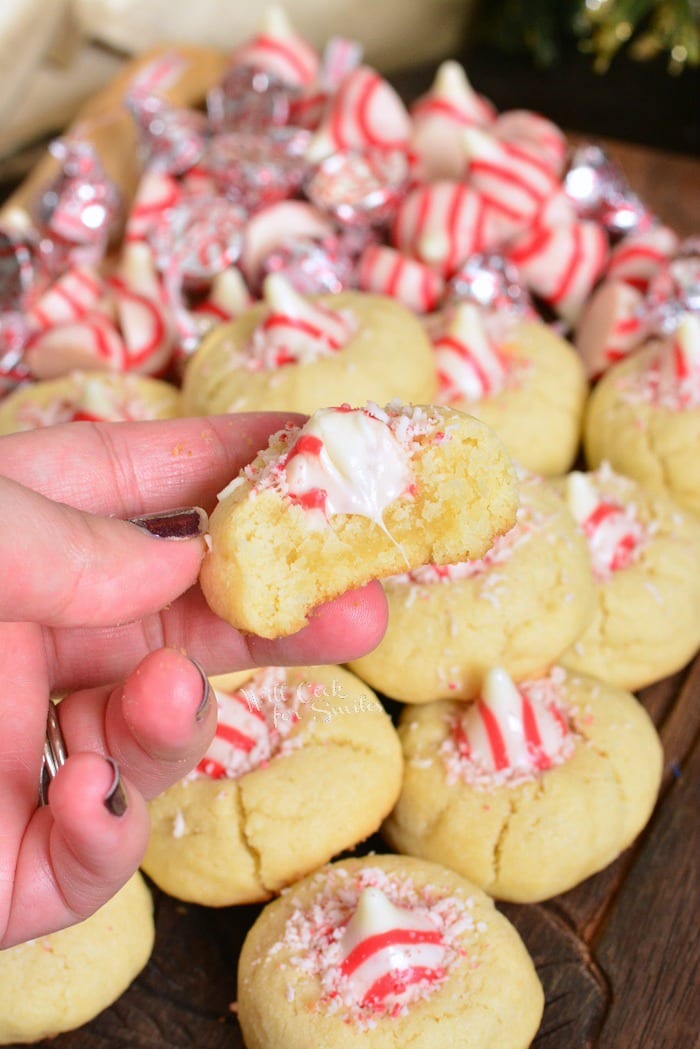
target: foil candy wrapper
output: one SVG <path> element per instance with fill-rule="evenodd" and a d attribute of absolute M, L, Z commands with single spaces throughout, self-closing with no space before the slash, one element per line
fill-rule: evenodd
<path fill-rule="evenodd" d="M 220 196 L 196 196 L 186 198 L 163 212 L 149 233 L 148 239 L 154 253 L 155 263 L 161 275 L 166 303 L 173 317 L 178 343 L 175 354 L 176 365 L 195 351 L 208 326 L 206 320 L 196 316 L 190 308 L 192 298 L 204 293 L 217 275 L 236 263 L 240 257 L 246 220 L 246 211 Z"/>
<path fill-rule="evenodd" d="M 591 219 L 600 223 L 611 238 L 618 238 L 633 231 L 646 228 L 654 218 L 637 195 L 633 193 L 619 167 L 613 163 L 603 149 L 587 143 L 574 151 L 564 178 L 564 189 L 581 219 Z"/>
<path fill-rule="evenodd" d="M 196 196 L 184 199 L 161 215 L 149 234 L 149 242 L 153 250 L 157 268 L 163 273 L 172 272 L 176 265 L 182 281 L 196 286 L 209 282 L 219 273 L 237 261 L 240 256 L 247 215 L 244 210 L 228 200 L 215 196 Z"/>
<path fill-rule="evenodd" d="M 667 336 L 675 331 L 684 315 L 688 313 L 700 313 L 700 237 L 691 237 L 682 243 L 678 253 L 663 266 L 650 283 L 645 300 L 648 328 L 652 333 Z"/>
<path fill-rule="evenodd" d="M 297 128 L 273 128 L 267 132 L 239 131 L 223 133 L 213 136 L 201 161 L 201 167 L 212 179 L 219 193 L 242 207 L 248 212 L 253 212 L 276 201 L 294 196 L 303 183 L 307 170 L 304 154 L 310 138 L 310 132 Z"/>
<path fill-rule="evenodd" d="M 126 96 L 125 103 L 138 129 L 142 167 L 164 174 L 182 175 L 196 164 L 204 151 L 208 133 L 208 124 L 205 115 L 193 109 L 175 108 L 158 96 L 134 90 Z"/>
<path fill-rule="evenodd" d="M 80 254 L 80 261 L 94 263 L 100 261 L 110 241 L 116 233 L 122 220 L 123 206 L 121 195 L 117 187 L 106 175 L 94 147 L 88 142 L 57 138 L 49 147 L 50 151 L 61 163 L 61 171 L 41 196 L 38 207 L 37 224 L 42 235 L 62 242 L 66 245 L 85 249 Z"/>
<path fill-rule="evenodd" d="M 408 157 L 404 151 L 367 150 L 363 151 L 341 151 L 332 154 L 318 164 L 305 185 L 306 196 L 318 209 L 331 215 L 342 226 L 384 226 L 390 223 L 408 190 L 410 174 Z"/>
<path fill-rule="evenodd" d="M 355 285 L 355 254 L 348 249 L 341 236 L 329 236 L 319 240 L 311 239 L 296 239 L 283 241 L 262 261 L 261 272 L 263 276 L 273 273 L 282 273 L 298 293 L 306 295 L 337 293 Z"/>
<path fill-rule="evenodd" d="M 219 83 L 209 90 L 206 102 L 208 119 L 212 129 L 217 132 L 240 131 L 262 132 L 272 127 L 279 127 L 289 123 L 291 107 L 299 92 L 271 73 L 254 67 L 236 63 L 226 70 Z"/>
<path fill-rule="evenodd" d="M 536 312 L 530 295 L 516 267 L 500 255 L 494 254 L 475 254 L 468 258 L 450 280 L 447 285 L 445 296 L 445 305 L 452 305 L 459 302 L 471 302 L 485 309 L 493 311 L 497 310 L 520 317 L 534 316 Z"/>

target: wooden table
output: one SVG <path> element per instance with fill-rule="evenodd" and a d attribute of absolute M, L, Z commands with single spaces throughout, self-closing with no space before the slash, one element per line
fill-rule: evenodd
<path fill-rule="evenodd" d="M 660 731 L 666 753 L 663 786 L 652 820 L 637 842 L 611 866 L 572 891 L 539 905 L 502 907 L 519 930 L 534 959 L 547 996 L 543 1023 L 534 1045 L 539 1049 L 689 1049 L 700 1044 L 700 1000 L 693 980 L 700 951 L 698 891 L 700 751 L 700 657 L 683 672 L 641 692 L 640 697 Z M 83 1028 L 40 1044 L 51 1049 L 239 1049 L 243 1045 L 232 1005 L 236 995 L 236 961 L 242 941 L 259 908 L 250 907 L 210 910 L 180 903 L 155 890 L 157 940 L 152 959 L 143 973 L 114 1006 Z M 660 217 L 684 236 L 700 231 L 700 162 L 635 146 L 605 142 L 611 156 L 621 164 L 635 190 Z M 367 844 L 382 850 L 379 840 Z"/>

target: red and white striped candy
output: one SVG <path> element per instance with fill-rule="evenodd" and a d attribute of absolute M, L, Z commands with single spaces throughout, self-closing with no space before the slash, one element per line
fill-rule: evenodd
<path fill-rule="evenodd" d="M 496 666 L 486 673 L 479 701 L 469 705 L 454 727 L 455 741 L 459 754 L 483 773 L 533 773 L 550 768 L 556 761 L 570 737 L 568 724 L 556 706 L 529 695 L 525 683 L 520 688 L 516 686 L 505 669 Z"/>
<path fill-rule="evenodd" d="M 308 149 L 307 159 L 312 162 L 318 162 L 336 151 L 371 148 L 389 150 L 407 150 L 412 125 L 407 110 L 394 88 L 373 69 L 363 65 L 350 73 L 343 81 L 329 105 L 328 111 Z"/>
<path fill-rule="evenodd" d="M 380 1014 L 390 1012 L 409 998 L 412 990 L 421 984 L 423 988 L 444 980 L 447 950 L 442 932 L 429 914 L 393 904 L 378 886 L 362 889 L 355 911 L 347 925 L 340 942 L 341 958 L 339 968 L 343 986 L 347 988 L 353 1001 L 363 1009 Z"/>
<path fill-rule="evenodd" d="M 198 304 L 194 311 L 198 317 L 210 318 L 212 324 L 228 321 L 236 317 L 251 304 L 252 299 L 241 273 L 236 267 L 229 267 L 214 278 L 209 292 L 205 300 Z"/>
<path fill-rule="evenodd" d="M 448 280 L 468 256 L 484 250 L 486 231 L 486 209 L 479 193 L 467 184 L 458 181 L 442 180 L 427 185 L 415 187 L 399 207 L 392 229 L 392 243 L 401 253 L 414 256 Z"/>
<path fill-rule="evenodd" d="M 586 366 L 589 377 L 597 378 L 612 364 L 621 359 L 641 344 L 645 339 L 649 330 L 648 318 L 642 294 L 630 285 L 618 280 L 604 280 L 594 292 L 584 307 L 576 328 L 575 345 Z"/>
<path fill-rule="evenodd" d="M 310 84 L 318 76 L 320 65 L 318 54 L 309 43 L 294 30 L 282 8 L 275 7 L 268 9 L 263 19 L 258 33 L 235 49 L 231 55 L 231 65 L 245 65 L 268 72 L 292 87 L 299 87 Z"/>
<path fill-rule="evenodd" d="M 497 345 L 489 336 L 479 308 L 471 303 L 461 303 L 456 306 L 454 314 L 448 328 L 433 341 L 441 402 L 448 403 L 465 400 L 473 402 L 498 394 L 505 386 L 508 374 L 507 362 L 498 351 Z"/>
<path fill-rule="evenodd" d="M 619 241 L 611 251 L 606 273 L 607 277 L 623 281 L 642 291 L 646 290 L 649 283 L 659 271 L 678 251 L 680 241 L 676 233 L 667 226 L 660 224 L 654 224 L 643 230 L 632 232 Z"/>
<path fill-rule="evenodd" d="M 152 251 L 146 243 L 133 243 L 125 246 L 119 276 L 112 277 L 110 284 L 118 322 L 125 344 L 127 369 L 151 375 L 162 373 L 169 363 L 173 349 L 173 339 L 170 320 L 163 302 L 163 294 L 157 274 Z"/>
<path fill-rule="evenodd" d="M 557 177 L 561 177 L 565 168 L 567 156 L 567 143 L 565 135 L 557 125 L 540 114 L 528 110 L 514 109 L 503 112 L 497 117 L 490 130 L 493 135 L 501 141 L 515 145 L 547 165 Z"/>
<path fill-rule="evenodd" d="M 475 127 L 462 131 L 462 138 L 468 159 L 468 172 L 471 184 L 478 191 L 489 206 L 512 222 L 527 224 L 535 221 L 547 201 L 561 190 L 560 183 L 550 166 L 534 156 L 531 152 L 512 142 L 498 140 L 491 134 Z"/>
<path fill-rule="evenodd" d="M 105 291 L 105 284 L 97 272 L 89 267 L 73 266 L 54 281 L 28 311 L 28 319 L 33 326 L 43 331 L 57 325 L 78 321 L 97 306 Z"/>
<path fill-rule="evenodd" d="M 355 332 L 355 327 L 349 317 L 298 294 L 282 274 L 270 274 L 265 278 L 263 291 L 268 310 L 260 323 L 253 333 L 249 349 L 252 359 L 259 362 L 265 370 L 299 362 L 308 363 L 322 356 L 327 356 L 337 352 L 344 347 Z"/>
<path fill-rule="evenodd" d="M 356 41 L 341 37 L 333 37 L 328 42 L 324 50 L 320 71 L 317 80 L 297 90 L 289 100 L 289 123 L 295 126 L 315 130 L 319 126 L 330 97 L 337 91 L 341 83 L 362 62 L 362 46 Z"/>
<path fill-rule="evenodd" d="M 576 322 L 581 308 L 604 269 L 608 254 L 608 240 L 603 228 L 590 220 L 547 228 L 536 227 L 513 241 L 506 252 L 508 259 L 517 266 L 531 291 L 550 305 L 558 315 L 572 325 Z"/>
<path fill-rule="evenodd" d="M 575 471 L 567 477 L 567 503 L 575 519 L 580 526 L 587 540 L 594 577 L 600 581 L 607 580 L 614 572 L 624 569 L 637 560 L 646 540 L 646 532 L 636 513 L 633 505 L 622 505 L 599 490 L 595 476 Z"/>
<path fill-rule="evenodd" d="M 440 65 L 430 90 L 416 101 L 410 109 L 413 127 L 411 138 L 411 150 L 416 155 L 421 178 L 429 182 L 439 178 L 459 178 L 465 173 L 467 159 L 459 131 L 471 125 L 489 125 L 495 119 L 495 109 L 488 101 L 474 91 L 462 66 L 454 61 L 445 61 Z"/>
<path fill-rule="evenodd" d="M 141 177 L 127 221 L 125 236 L 126 242 L 146 239 L 154 225 L 161 220 L 164 213 L 179 203 L 182 197 L 182 189 L 179 182 L 172 175 L 148 170 Z"/>
<path fill-rule="evenodd" d="M 265 710 L 257 706 L 242 690 L 231 694 L 215 688 L 218 713 L 217 726 L 215 736 L 205 755 L 196 767 L 196 773 L 211 779 L 236 779 L 270 759 L 273 749 L 273 739 Z"/>
<path fill-rule="evenodd" d="M 95 147 L 88 142 L 66 138 L 53 141 L 49 148 L 60 164 L 60 172 L 42 195 L 40 206 L 41 217 L 48 238 L 59 238 L 71 249 L 79 249 L 82 263 L 88 257 L 95 262 L 100 261 L 110 238 L 115 231 L 121 215 L 122 203 L 121 193 L 115 183 L 107 177 Z"/>
<path fill-rule="evenodd" d="M 526 222 L 520 217 L 515 217 L 492 204 L 485 205 L 484 232 L 483 234 L 485 249 L 492 252 L 503 252 L 508 250 L 509 245 L 531 231 L 540 227 L 552 227 L 569 225 L 579 221 L 573 204 L 563 190 L 559 190 L 544 201 L 535 218 L 531 221 Z"/>
<path fill-rule="evenodd" d="M 361 290 L 387 295 L 398 300 L 417 313 L 428 313 L 436 308 L 444 292 L 444 282 L 439 273 L 420 262 L 390 247 L 379 245 L 370 245 L 364 251 L 359 260 L 357 274 L 358 284 Z"/>
<path fill-rule="evenodd" d="M 672 405 L 680 410 L 700 407 L 700 315 L 685 311 L 681 316 L 676 329 L 667 341 L 659 362 L 658 398 L 661 403 Z"/>
<path fill-rule="evenodd" d="M 333 234 L 333 225 L 328 218 L 310 204 L 299 201 L 281 201 L 264 208 L 251 217 L 245 229 L 241 258 L 241 268 L 249 283 L 253 289 L 257 288 L 261 272 L 262 263 L 276 247 L 286 241 L 299 238 L 320 239 Z"/>
<path fill-rule="evenodd" d="M 106 370 L 125 371 L 127 367 L 127 351 L 120 332 L 114 323 L 106 314 L 99 312 L 90 312 L 79 321 L 50 328 L 38 334 L 30 343 L 25 352 L 25 360 L 34 378 L 41 379 L 57 378 L 74 370 Z"/>
<path fill-rule="evenodd" d="M 339 36 L 334 36 L 329 39 L 324 48 L 319 79 L 320 83 L 327 93 L 334 93 L 349 74 L 359 67 L 362 61 L 363 53 L 363 47 L 359 42 L 353 39 Z"/>
<path fill-rule="evenodd" d="M 559 190 L 545 201 L 535 220 L 537 225 L 549 227 L 572 224 L 579 221 L 575 208 L 571 200 L 563 190 Z"/>

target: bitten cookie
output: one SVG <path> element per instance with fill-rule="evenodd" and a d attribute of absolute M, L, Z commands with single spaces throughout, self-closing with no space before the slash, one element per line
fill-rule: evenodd
<path fill-rule="evenodd" d="M 517 678 L 542 674 L 589 624 L 595 609 L 595 592 L 586 543 L 565 503 L 546 480 L 521 473 L 518 486 L 520 503 L 514 527 L 498 538 L 482 558 L 447 566 L 429 566 L 386 579 L 384 583 L 390 618 L 386 634 L 377 649 L 349 664 L 352 670 L 380 692 L 399 701 L 417 704 L 445 698 L 471 699 L 478 694 L 485 671 L 493 664 L 502 665 Z"/>
<path fill-rule="evenodd" d="M 265 300 L 250 308 L 230 324 L 220 325 L 207 335 L 187 368 L 183 384 L 184 409 L 189 415 L 252 410 L 289 410 L 310 413 L 326 405 L 344 402 L 363 406 L 368 400 L 384 403 L 394 398 L 407 402 L 428 403 L 434 398 L 436 383 L 430 345 L 420 323 L 407 307 L 387 297 L 351 291 L 311 299 L 298 294 L 283 276 L 273 275 L 264 282 Z"/>
<path fill-rule="evenodd" d="M 384 409 L 371 405 L 364 409 L 330 408 L 317 411 L 303 427 L 290 426 L 273 435 L 267 448 L 224 489 L 210 519 L 210 548 L 203 561 L 200 578 L 205 597 L 214 611 L 236 627 L 269 638 L 292 633 L 304 626 L 314 607 L 365 582 L 427 563 L 449 563 L 483 554 L 495 538 L 514 524 L 517 502 L 514 468 L 500 441 L 484 424 L 460 412 L 437 406 L 403 406 L 394 402 Z"/>
<path fill-rule="evenodd" d="M 494 429 L 515 459 L 529 470 L 546 475 L 560 474 L 570 468 L 577 454 L 588 387 L 582 362 L 572 346 L 548 326 L 538 321 L 515 321 L 506 314 L 487 313 L 472 304 L 462 303 L 455 307 L 450 319 L 433 341 L 439 388 L 436 400 L 472 414 Z"/>
<path fill-rule="evenodd" d="M 587 463 L 593 469 L 606 460 L 618 472 L 634 478 L 653 491 L 668 494 L 683 506 L 700 516 L 700 329 L 700 318 L 686 313 L 685 319 L 671 339 L 653 341 L 609 369 L 594 390 L 587 409 L 584 433 L 584 445 Z"/>
<path fill-rule="evenodd" d="M 635 691 L 683 668 L 700 646 L 700 520 L 664 494 L 650 492 L 644 485 L 614 472 L 605 462 L 596 472 L 574 472 L 558 483 L 588 543 L 596 590 L 596 611 L 591 621 L 576 641 L 561 655 L 560 661 L 572 670 L 598 677 L 620 687 Z"/>
<path fill-rule="evenodd" d="M 34 429 L 75 420 L 123 421 L 173 418 L 181 414 L 180 392 L 167 382 L 131 374 L 100 372 L 75 372 L 58 379 L 40 381 L 22 386 L 0 401 L 0 435 Z"/>
<path fill-rule="evenodd" d="M 407 1046 L 434 1049 L 459 1046 L 463 1049 L 527 1049 L 537 1031 L 543 1011 L 543 994 L 533 965 L 516 931 L 482 891 L 452 871 L 413 858 L 381 855 L 338 862 L 303 880 L 265 908 L 245 939 L 238 970 L 238 1015 L 247 1049 L 307 1049 L 311 1046 L 338 1049 L 402 1049 Z"/>
<path fill-rule="evenodd" d="M 152 833 L 143 868 L 161 888 L 175 897 L 215 907 L 263 900 L 376 831 L 398 797 L 402 773 L 401 751 L 394 727 L 375 694 L 346 670 L 335 666 L 284 669 L 274 668 L 213 679 L 219 710 L 218 734 L 195 772 L 150 803 Z"/>
<path fill-rule="evenodd" d="M 401 797 L 381 832 L 394 849 L 442 863 L 468 877 L 494 897 L 524 903 L 545 899 L 569 889 L 614 860 L 632 841 L 648 821 L 656 799 L 662 768 L 662 748 L 651 720 L 633 695 L 605 683 L 554 667 L 547 677 L 522 681 L 517 686 L 501 667 L 487 672 L 479 701 L 473 704 L 441 702 L 403 710 L 399 729 L 406 765 Z"/>
<path fill-rule="evenodd" d="M 137 873 L 126 884 L 120 892 L 88 919 L 67 929 L 0 951 L 0 1044 L 27 1043 L 54 1036 L 74 1029 L 89 1021 L 114 1002 L 127 988 L 147 963 L 152 951 L 155 936 L 151 895 L 141 875 Z"/>

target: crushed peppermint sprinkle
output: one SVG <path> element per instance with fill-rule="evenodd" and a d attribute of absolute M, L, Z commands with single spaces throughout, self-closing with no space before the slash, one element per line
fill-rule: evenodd
<path fill-rule="evenodd" d="M 675 411 L 695 410 L 700 406 L 700 322 L 689 314 L 673 335 L 655 344 L 644 368 L 629 372 L 625 377 L 618 380 L 621 399 L 630 403 L 641 402 L 659 408 Z"/>
<path fill-rule="evenodd" d="M 425 565 L 409 572 L 395 575 L 384 581 L 387 586 L 403 586 L 413 584 L 424 586 L 440 583 L 447 583 L 482 576 L 496 568 L 504 565 L 513 557 L 514 552 L 545 526 L 546 519 L 545 515 L 536 510 L 523 499 L 516 513 L 516 523 L 510 530 L 495 539 L 492 545 L 483 557 L 448 565 Z"/>
<path fill-rule="evenodd" d="M 467 954 L 460 938 L 477 931 L 472 915 L 473 900 L 445 895 L 437 886 L 417 886 L 410 878 L 369 866 L 353 874 L 339 868 L 317 875 L 320 890 L 310 905 L 297 907 L 286 923 L 282 944 L 291 952 L 289 967 L 319 981 L 321 992 L 315 1010 L 357 1025 L 361 1030 L 372 1030 L 379 1018 L 406 1016 L 412 1004 L 427 998 L 446 980 L 452 967 Z M 487 930 L 485 922 L 479 932 L 483 935 Z"/>
<path fill-rule="evenodd" d="M 187 833 L 187 825 L 182 811 L 178 809 L 175 814 L 173 822 L 172 836 L 176 839 L 184 837 Z"/>
<path fill-rule="evenodd" d="M 273 435 L 267 448 L 218 494 L 219 500 L 227 497 L 247 481 L 256 492 L 273 490 L 308 509 L 320 511 L 322 520 L 334 513 L 355 513 L 364 515 L 382 525 L 383 509 L 398 496 L 413 496 L 413 475 L 408 462 L 427 434 L 437 443 L 449 440 L 450 436 L 439 415 L 423 407 L 393 402 L 384 409 L 370 402 L 363 409 L 343 405 L 317 411 L 303 427 L 289 426 Z"/>
<path fill-rule="evenodd" d="M 314 690 L 314 684 L 305 681 L 293 686 L 287 684 L 285 668 L 271 667 L 257 672 L 247 683 L 234 693 L 228 693 L 218 689 L 214 690 L 217 702 L 218 720 L 215 736 L 206 753 L 191 774 L 190 778 L 236 779 L 301 746 L 301 737 L 297 735 L 290 738 L 294 726 L 300 722 L 302 707 L 309 702 Z"/>
<path fill-rule="evenodd" d="M 483 697 L 475 703 L 454 711 L 447 718 L 447 735 L 438 749 L 446 770 L 446 781 L 451 784 L 463 781 L 476 790 L 491 791 L 504 787 L 513 788 L 535 780 L 548 770 L 564 764 L 572 755 L 579 737 L 574 726 L 572 711 L 566 709 L 562 696 L 567 673 L 556 665 L 546 677 L 519 682 L 515 687 L 509 679 L 510 688 L 495 701 Z M 495 670 L 490 673 L 506 674 Z"/>

